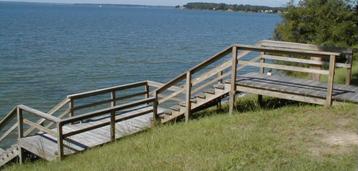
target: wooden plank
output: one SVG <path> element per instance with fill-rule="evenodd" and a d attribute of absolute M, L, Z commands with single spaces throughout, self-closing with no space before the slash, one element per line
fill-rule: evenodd
<path fill-rule="evenodd" d="M 158 82 L 147 80 L 149 86 L 152 87 L 159 88 L 163 86 L 164 84 L 165 86 L 165 84 Z M 170 91 L 177 91 L 181 89 L 180 87 L 173 86 L 167 89 Z"/>
<path fill-rule="evenodd" d="M 260 89 L 256 88 L 252 88 L 243 86 L 237 86 L 237 89 L 243 92 L 255 94 L 258 94 L 266 96 L 274 97 L 278 98 L 291 100 L 303 102 L 315 104 L 325 105 L 325 100 L 319 98 L 315 98 L 303 96 L 290 94 L 288 93 L 278 92 L 267 90 Z"/>
<path fill-rule="evenodd" d="M 18 105 L 18 108 L 22 109 L 22 110 L 30 113 L 31 114 L 35 115 L 39 117 L 41 117 L 50 121 L 55 122 L 60 122 L 60 119 L 51 115 L 48 114 L 32 108 L 24 105 Z"/>
<path fill-rule="evenodd" d="M 258 67 L 262 67 L 275 69 L 291 71 L 299 72 L 312 73 L 320 74 L 324 75 L 328 75 L 329 73 L 329 71 L 325 70 L 312 69 L 308 68 L 292 66 L 283 65 L 275 64 L 270 64 L 266 63 L 262 64 L 255 62 L 243 61 L 239 61 L 238 64 L 244 65 L 248 65 Z"/>
<path fill-rule="evenodd" d="M 155 99 L 153 96 L 152 98 L 144 99 L 121 105 L 114 107 L 107 108 L 99 110 L 92 112 L 87 113 L 79 116 L 75 116 L 70 118 L 64 119 L 61 122 L 64 124 L 66 124 L 84 120 L 87 119 L 107 114 L 113 111 L 117 111 L 121 110 L 126 109 L 144 104 L 150 103 L 154 101 Z"/>
<path fill-rule="evenodd" d="M 88 97 L 97 95 L 102 94 L 109 93 L 113 91 L 116 91 L 129 89 L 137 87 L 144 86 L 146 83 L 146 81 L 141 81 L 143 82 L 139 82 L 122 85 L 106 88 L 94 90 L 89 91 L 75 94 L 69 95 L 66 97 L 72 99 L 76 99 Z"/>
<path fill-rule="evenodd" d="M 43 127 L 43 126 L 38 124 L 26 119 L 23 119 L 23 123 L 24 123 L 39 130 L 44 132 L 53 136 L 57 136 L 57 133 L 47 128 Z"/>
<path fill-rule="evenodd" d="M 15 131 L 15 129 L 19 126 L 17 124 L 19 123 L 16 123 L 13 125 L 5 132 L 3 134 L 0 138 L 0 142 L 4 140 L 5 138 L 11 134 L 11 132 Z"/>
<path fill-rule="evenodd" d="M 288 62 L 292 62 L 306 64 L 319 65 L 323 65 L 326 63 L 320 60 L 316 60 L 310 59 L 312 60 L 307 59 L 303 59 L 291 57 L 280 56 L 272 55 L 264 55 L 263 58 L 266 59 L 282 61 Z"/>
<path fill-rule="evenodd" d="M 0 130 L 4 128 L 2 127 L 5 127 L 7 122 L 12 119 L 16 117 L 16 115 L 17 107 L 15 107 L 1 119 L 0 124 Z"/>
<path fill-rule="evenodd" d="M 293 54 L 298 54 L 310 56 L 328 57 L 331 55 L 338 56 L 341 54 L 339 53 L 332 52 L 316 51 L 300 49 L 288 49 L 284 48 L 270 47 L 254 46 L 250 45 L 237 44 L 233 46 L 237 47 L 240 50 L 260 51 L 266 52 L 270 52 L 277 53 L 277 52 Z"/>
<path fill-rule="evenodd" d="M 66 133 L 63 135 L 65 139 L 66 138 L 78 134 L 89 131 L 100 128 L 106 126 L 110 125 L 111 123 L 111 121 L 104 121 L 100 123 L 96 123 L 98 124 L 83 128 L 78 128 L 80 129 L 67 133 Z M 127 120 L 147 114 L 153 111 L 153 109 L 148 110 L 144 111 L 129 115 L 125 116 L 116 116 L 114 121 L 117 123 L 118 122 L 124 121 Z M 114 133 L 113 135 L 115 135 Z"/>

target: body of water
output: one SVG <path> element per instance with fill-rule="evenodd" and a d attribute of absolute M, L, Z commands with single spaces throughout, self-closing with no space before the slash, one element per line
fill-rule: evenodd
<path fill-rule="evenodd" d="M 68 94 L 142 80 L 151 80 L 165 82 L 184 71 L 228 46 L 235 43 L 253 44 L 260 40 L 271 38 L 275 27 L 281 20 L 280 15 L 268 14 L 180 10 L 169 7 L 110 6 L 55 4 L 12 3 L 0 2 L 0 116 L 4 114 L 17 104 L 25 104 L 44 111 L 64 98 Z"/>

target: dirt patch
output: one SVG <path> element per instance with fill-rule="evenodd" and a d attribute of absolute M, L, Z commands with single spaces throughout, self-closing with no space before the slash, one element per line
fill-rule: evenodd
<path fill-rule="evenodd" d="M 313 156 L 317 156 L 318 157 L 328 155 L 346 154 L 354 152 L 353 148 L 354 149 L 357 149 L 358 145 L 358 134 L 353 132 L 345 131 L 340 131 L 332 133 L 329 133 L 321 130 L 316 133 L 318 139 L 318 143 L 311 146 L 310 150 Z"/>
<path fill-rule="evenodd" d="M 323 137 L 323 142 L 327 143 L 329 145 L 335 145 L 346 146 L 357 145 L 358 147 L 358 135 L 357 133 L 349 132 L 341 132 L 337 133 L 331 134 L 324 138 Z"/>

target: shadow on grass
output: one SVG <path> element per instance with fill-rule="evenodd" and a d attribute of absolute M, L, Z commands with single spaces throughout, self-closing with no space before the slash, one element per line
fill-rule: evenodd
<path fill-rule="evenodd" d="M 307 105 L 311 105 L 313 104 L 308 104 L 295 101 L 293 101 L 282 99 L 267 97 L 263 99 L 263 103 L 261 105 L 258 103 L 257 96 L 249 95 L 251 96 L 246 96 L 242 98 L 237 99 L 237 102 L 235 108 L 235 112 L 239 113 L 252 112 L 262 110 L 272 110 L 288 106 L 298 106 Z M 221 114 L 227 115 L 229 110 L 228 109 L 228 104 L 222 104 L 221 108 L 217 107 L 219 106 L 214 105 L 210 107 L 206 110 L 194 113 L 191 118 L 192 119 L 199 119 L 205 117 L 219 115 L 223 115 Z"/>
<path fill-rule="evenodd" d="M 358 73 L 354 73 L 352 76 L 352 78 L 351 85 L 358 86 Z"/>

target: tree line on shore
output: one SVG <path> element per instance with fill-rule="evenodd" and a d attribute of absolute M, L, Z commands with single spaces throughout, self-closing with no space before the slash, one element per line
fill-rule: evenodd
<path fill-rule="evenodd" d="M 236 11 L 253 12 L 257 12 L 276 13 L 281 12 L 285 9 L 281 7 L 255 6 L 257 5 L 242 5 L 244 4 L 239 5 L 235 4 L 215 3 L 191 2 L 193 3 L 188 3 L 185 5 L 182 6 L 186 9 L 211 10 L 230 11 Z M 180 8 L 180 6 L 175 6 L 178 8 Z"/>

